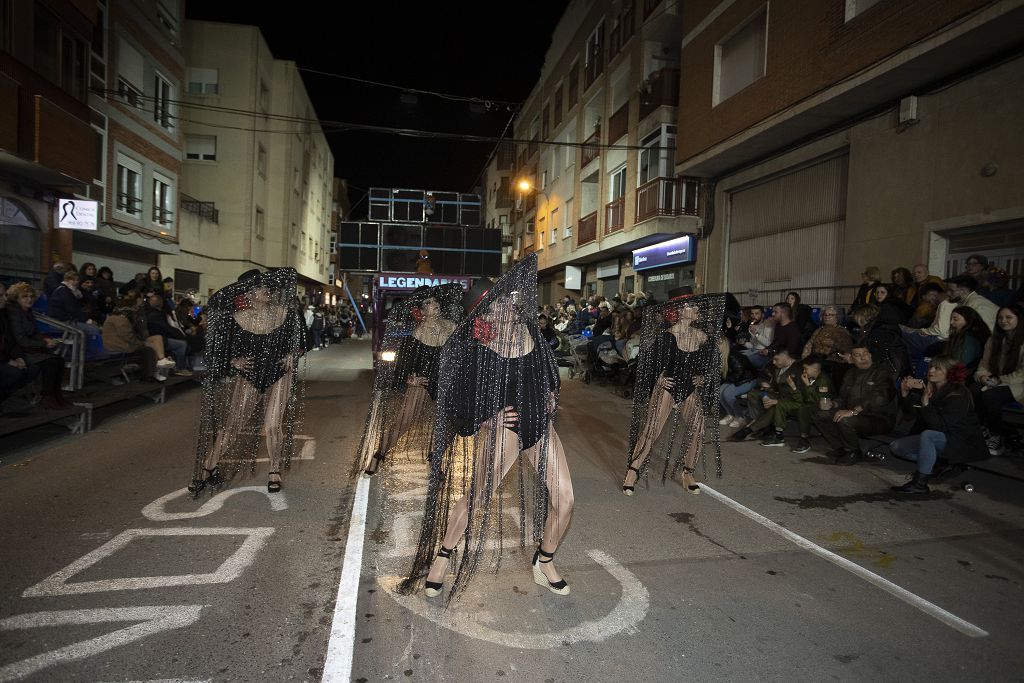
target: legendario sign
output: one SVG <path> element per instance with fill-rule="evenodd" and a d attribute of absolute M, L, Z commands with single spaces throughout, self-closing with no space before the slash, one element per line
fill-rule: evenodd
<path fill-rule="evenodd" d="M 632 250 L 633 262 L 633 270 L 638 271 L 686 263 L 695 262 L 692 235 L 686 235 L 681 237 L 636 250 Z"/>
<path fill-rule="evenodd" d="M 422 286 L 437 286 L 450 283 L 458 283 L 467 291 L 472 285 L 472 278 L 468 277 L 445 275 L 425 275 L 386 273 L 382 273 L 378 276 L 377 285 L 379 289 L 394 290 L 413 290 Z"/>

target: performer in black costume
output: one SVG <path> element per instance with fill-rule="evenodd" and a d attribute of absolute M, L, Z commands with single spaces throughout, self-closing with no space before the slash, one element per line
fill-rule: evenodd
<path fill-rule="evenodd" d="M 625 495 L 633 495 L 636 482 L 645 472 L 650 463 L 652 450 L 673 415 L 678 418 L 673 421 L 670 437 L 659 455 L 665 456 L 661 475 L 663 480 L 676 475 L 681 468 L 683 481 L 689 493 L 700 494 L 694 466 L 698 457 L 704 454 L 705 425 L 714 424 L 713 444 L 715 448 L 716 470 L 720 474 L 719 428 L 717 418 L 721 360 L 718 338 L 722 325 L 725 302 L 724 295 L 695 295 L 682 294 L 657 307 L 645 309 L 641 334 L 641 347 L 634 398 L 627 471 L 622 488 Z"/>
<path fill-rule="evenodd" d="M 569 594 L 569 587 L 551 562 L 568 525 L 573 505 L 572 485 L 563 448 L 553 425 L 559 390 L 557 365 L 536 324 L 536 256 L 521 260 L 495 284 L 481 278 L 465 298 L 467 316 L 442 349 L 430 480 L 420 538 L 412 571 L 400 590 L 411 591 L 426 574 L 426 592 L 431 598 L 440 594 L 450 561 L 456 571 L 448 599 L 465 587 L 480 564 L 487 542 L 494 539 L 501 555 L 503 532 L 509 529 L 502 507 L 501 486 L 512 467 L 519 465 L 515 480 L 519 495 L 519 546 L 525 546 L 528 534 L 538 545 L 531 565 L 535 582 L 560 595 Z M 455 547 L 465 535 L 465 552 L 460 561 L 452 560 Z M 523 460 L 530 462 L 537 476 L 530 482 Z"/>
<path fill-rule="evenodd" d="M 441 347 L 451 335 L 462 316 L 462 287 L 456 283 L 434 287 L 422 286 L 406 299 L 398 302 L 388 312 L 386 331 L 380 347 L 383 353 L 394 353 L 393 361 L 378 361 L 373 395 L 353 472 L 374 475 L 391 450 L 404 438 L 409 449 L 421 448 L 421 456 L 429 453 Z"/>
<path fill-rule="evenodd" d="M 270 464 L 268 492 L 281 490 L 281 469 L 290 465 L 301 383 L 297 379 L 298 360 L 305 352 L 306 331 L 296 296 L 296 271 L 289 267 L 263 273 L 254 269 L 243 274 L 237 282 L 218 291 L 210 299 L 206 309 L 208 323 L 204 356 L 208 369 L 203 384 L 198 445 L 190 492 L 195 496 L 205 488 L 215 490 L 246 465 L 254 471 L 261 431 L 265 433 Z"/>

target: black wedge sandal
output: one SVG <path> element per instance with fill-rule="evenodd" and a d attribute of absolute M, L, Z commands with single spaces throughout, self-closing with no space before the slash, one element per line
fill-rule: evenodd
<path fill-rule="evenodd" d="M 553 592 L 559 595 L 569 595 L 570 589 L 566 581 L 562 579 L 557 582 L 551 582 L 541 570 L 539 564 L 552 562 L 554 554 L 544 551 L 538 546 L 532 562 L 533 577 L 536 584 L 546 587 Z"/>
<path fill-rule="evenodd" d="M 195 479 L 188 487 L 188 491 L 195 499 L 203 489 L 208 487 L 212 490 L 220 489 L 224 481 L 217 464 L 215 467 L 210 469 L 204 467 L 203 470 L 207 475 L 203 480 Z"/>
<path fill-rule="evenodd" d="M 627 469 L 627 476 L 629 471 L 636 472 L 637 476 L 637 480 L 635 480 L 634 485 L 630 485 L 628 486 L 624 484 L 622 486 L 622 490 L 625 496 L 632 496 L 634 493 L 635 485 L 639 478 L 639 471 L 636 467 L 629 466 Z"/>
<path fill-rule="evenodd" d="M 443 581 L 439 582 L 435 582 L 427 580 L 425 583 L 425 593 L 427 597 L 436 597 L 442 593 Z M 454 549 L 447 549 L 442 545 L 437 556 L 449 560 L 449 565 Z M 447 574 L 447 566 L 445 572 Z"/>
<path fill-rule="evenodd" d="M 276 481 L 268 481 L 268 493 L 273 493 L 280 492 L 282 488 L 282 484 L 280 480 Z M 276 475 L 280 476 L 280 471 L 272 471 L 267 474 L 269 475 Z"/>

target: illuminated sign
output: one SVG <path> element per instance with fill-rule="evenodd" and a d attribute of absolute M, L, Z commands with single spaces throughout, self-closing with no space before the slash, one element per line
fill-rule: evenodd
<path fill-rule="evenodd" d="M 681 237 L 633 251 L 633 269 L 638 271 L 692 262 L 696 260 L 693 247 L 692 236 L 686 235 Z"/>

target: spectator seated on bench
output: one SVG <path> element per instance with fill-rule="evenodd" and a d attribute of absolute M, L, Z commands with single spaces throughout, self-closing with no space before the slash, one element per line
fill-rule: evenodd
<path fill-rule="evenodd" d="M 800 368 L 787 350 L 783 348 L 775 352 L 772 358 L 772 367 L 768 377 L 760 380 L 760 395 L 752 396 L 755 392 L 752 390 L 748 396 L 747 406 L 752 420 L 749 425 L 740 429 L 731 437 L 731 441 L 742 441 L 752 434 L 766 438 L 774 431 L 773 426 L 776 414 L 776 407 L 781 404 L 787 406 L 799 400 L 794 384 L 787 380 L 791 377 L 797 378 Z"/>
<path fill-rule="evenodd" d="M 1024 310 L 1019 304 L 998 308 L 995 330 L 985 345 L 984 352 L 974 377 L 977 382 L 973 389 L 974 403 L 983 421 L 988 452 L 993 455 L 1003 454 L 1005 440 L 1012 430 L 1002 419 L 1003 408 L 1015 402 L 1024 402 L 1024 327 L 1021 323 Z"/>
<path fill-rule="evenodd" d="M 40 406 L 48 409 L 59 410 L 72 406 L 62 395 L 61 386 L 63 371 L 63 360 L 51 352 L 60 342 L 43 337 L 36 328 L 32 307 L 35 297 L 35 289 L 26 283 L 17 283 L 7 290 L 0 283 L 0 403 L 16 389 L 40 376 L 42 382 Z"/>
<path fill-rule="evenodd" d="M 929 366 L 927 381 L 909 377 L 903 378 L 900 388 L 902 410 L 916 417 L 917 424 L 913 435 L 900 438 L 890 443 L 890 450 L 897 457 L 915 462 L 917 467 L 911 480 L 901 486 L 892 487 L 893 491 L 912 494 L 929 494 L 928 484 L 939 458 L 951 464 L 961 463 L 986 457 L 985 444 L 969 390 L 964 384 L 969 377 L 969 371 L 963 363 L 947 354 L 934 357 Z"/>
<path fill-rule="evenodd" d="M 107 351 L 115 353 L 139 354 L 142 362 L 142 375 L 144 380 L 153 381 L 162 381 L 167 378 L 157 370 L 174 366 L 176 362 L 163 356 L 155 346 L 159 335 L 154 339 L 144 333 L 145 321 L 139 321 L 137 309 L 132 304 L 138 301 L 138 297 L 125 297 L 120 305 L 111 312 L 104 324 L 102 339 L 103 345 Z"/>

